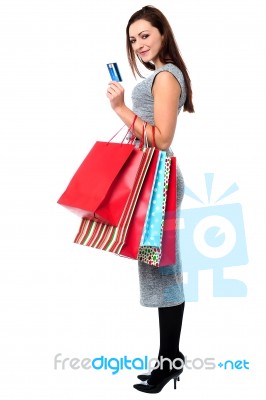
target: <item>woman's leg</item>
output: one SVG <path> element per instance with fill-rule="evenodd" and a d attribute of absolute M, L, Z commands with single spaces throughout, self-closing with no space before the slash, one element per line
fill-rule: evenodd
<path fill-rule="evenodd" d="M 151 376 L 148 380 L 148 383 L 153 385 L 158 383 L 166 377 L 172 369 L 173 365 L 172 363 L 175 359 L 180 358 L 184 359 L 182 353 L 180 353 L 179 346 L 183 317 L 185 302 L 175 306 L 158 308 L 159 321 L 160 341 L 160 345 L 158 357 L 159 363 L 159 368 L 153 369 Z M 182 366 L 182 362 L 175 361 L 174 367 L 178 371 L 179 367 Z"/>
<path fill-rule="evenodd" d="M 156 268 L 147 264 L 139 262 L 140 299 L 141 305 L 148 307 L 157 307 L 158 309 L 160 336 L 160 345 L 158 359 L 160 362 L 160 357 L 168 358 L 172 361 L 177 358 L 185 359 L 183 355 L 179 350 L 179 344 L 181 332 L 184 309 L 185 301 L 183 286 L 183 280 L 182 267 L 179 244 L 179 235 L 177 229 L 176 242 L 176 261 L 175 265 Z M 182 174 L 178 166 L 177 168 L 177 221 L 179 218 L 180 207 L 184 194 L 184 182 Z M 169 373 L 169 363 L 166 361 L 163 365 L 164 369 L 155 369 L 152 371 L 151 382 L 155 383 L 163 379 L 163 377 Z M 177 362 L 174 367 L 179 367 Z"/>

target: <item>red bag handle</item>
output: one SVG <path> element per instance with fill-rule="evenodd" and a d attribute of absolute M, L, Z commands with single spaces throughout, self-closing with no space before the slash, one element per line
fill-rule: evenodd
<path fill-rule="evenodd" d="M 136 136 L 134 134 L 134 128 L 135 122 L 138 116 L 136 115 L 135 114 L 134 119 L 132 125 L 129 129 L 127 133 L 128 134 L 132 129 L 132 135 L 128 142 L 128 143 L 133 144 L 136 138 Z M 145 130 L 147 123 L 148 122 L 144 122 L 142 130 L 142 135 L 140 141 L 139 149 L 141 149 L 142 150 L 144 146 L 144 138 Z"/>
<path fill-rule="evenodd" d="M 132 136 L 129 140 L 128 142 L 129 144 L 133 144 L 136 138 L 134 134 L 134 129 L 136 120 L 138 116 L 136 115 L 135 114 L 132 124 L 128 130 L 121 143 L 122 144 L 125 140 L 129 132 L 132 131 Z M 145 131 L 147 124 L 147 122 L 144 122 L 142 130 L 142 136 L 140 140 L 140 144 L 139 148 L 142 149 L 143 149 L 144 145 L 144 141 Z M 152 129 L 152 147 L 156 147 L 155 136 L 155 127 L 153 124 Z M 126 125 L 123 125 L 115 134 L 109 141 L 108 143 L 111 142 L 124 127 Z"/>
<path fill-rule="evenodd" d="M 137 115 L 135 115 L 131 126 L 129 128 L 121 143 L 121 145 L 124 141 L 126 137 L 131 130 L 133 130 L 133 134 L 134 132 L 134 128 L 135 122 L 137 118 Z M 118 134 L 125 126 L 124 124 L 113 136 L 108 142 L 109 144 Z"/>
<path fill-rule="evenodd" d="M 130 128 L 129 128 L 125 137 L 126 137 L 129 132 L 132 131 L 132 134 L 129 140 L 128 141 L 129 144 L 133 144 L 136 138 L 134 134 L 135 126 L 135 122 L 138 116 L 136 115 L 135 114 L 133 121 L 133 122 Z"/>

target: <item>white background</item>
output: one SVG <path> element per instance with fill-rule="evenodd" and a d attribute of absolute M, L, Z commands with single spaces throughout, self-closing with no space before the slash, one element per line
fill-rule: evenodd
<path fill-rule="evenodd" d="M 124 370 L 115 375 L 109 370 L 54 370 L 54 356 L 60 352 L 64 358 L 124 357 L 156 357 L 158 349 L 158 331 L 157 310 L 140 306 L 136 262 L 73 244 L 79 223 L 78 218 L 56 203 L 77 168 L 96 140 L 108 140 L 122 125 L 110 107 L 105 94 L 109 79 L 106 62 L 118 62 L 126 91 L 126 103 L 131 106 L 131 91 L 135 83 L 127 62 L 125 48 L 125 27 L 131 14 L 146 4 L 141 1 L 127 2 L 100 0 L 94 2 L 83 0 L 1 0 L 0 5 L 0 222 L 1 306 L 0 398 L 8 399 L 137 399 L 146 395 L 132 389 L 138 370 Z M 173 28 L 182 54 L 189 69 L 194 91 L 195 114 L 180 113 L 173 146 L 186 182 L 198 194 L 203 191 L 204 173 L 215 172 L 216 192 L 220 194 L 235 181 L 240 189 L 230 200 L 240 202 L 243 208 L 249 259 L 249 265 L 226 270 L 227 276 L 245 281 L 249 295 L 245 298 L 214 298 L 212 292 L 212 271 L 201 271 L 199 282 L 199 301 L 186 304 L 180 348 L 190 359 L 212 357 L 217 361 L 245 359 L 250 362 L 250 370 L 185 370 L 175 392 L 169 383 L 159 396 L 163 398 L 208 399 L 262 398 L 265 369 L 264 355 L 265 343 L 265 281 L 263 277 L 265 266 L 265 203 L 263 199 L 265 158 L 265 38 L 263 0 L 197 0 L 175 1 L 162 0 L 151 2 L 163 11 Z"/>

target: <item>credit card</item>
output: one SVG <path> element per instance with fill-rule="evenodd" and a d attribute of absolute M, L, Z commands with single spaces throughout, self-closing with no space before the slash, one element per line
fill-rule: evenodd
<path fill-rule="evenodd" d="M 122 80 L 117 63 L 108 63 L 107 66 L 112 80 L 114 81 L 121 82 Z"/>

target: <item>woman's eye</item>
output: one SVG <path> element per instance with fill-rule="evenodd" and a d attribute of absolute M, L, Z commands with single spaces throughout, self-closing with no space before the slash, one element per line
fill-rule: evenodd
<path fill-rule="evenodd" d="M 149 37 L 149 35 L 143 35 L 142 38 L 145 39 Z"/>
<path fill-rule="evenodd" d="M 136 40 L 135 39 L 131 39 L 130 42 L 132 44 L 134 44 Z"/>

